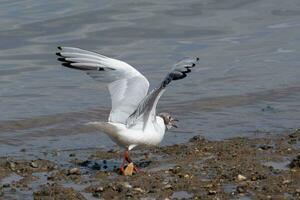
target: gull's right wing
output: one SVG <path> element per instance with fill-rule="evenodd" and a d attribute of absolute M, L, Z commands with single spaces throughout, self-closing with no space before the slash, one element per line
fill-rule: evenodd
<path fill-rule="evenodd" d="M 111 96 L 112 107 L 108 121 L 113 122 L 124 123 L 125 125 L 127 119 L 134 111 L 147 94 L 149 86 L 149 82 L 143 75 L 130 65 L 122 61 L 104 56 L 100 54 L 93 52 L 72 47 L 57 47 L 60 51 L 55 55 L 59 56 L 58 60 L 61 61 L 63 66 L 84 71 L 90 76 L 96 80 L 107 85 Z"/>

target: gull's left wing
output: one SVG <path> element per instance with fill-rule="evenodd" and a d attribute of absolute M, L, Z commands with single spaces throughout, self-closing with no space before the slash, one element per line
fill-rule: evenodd
<path fill-rule="evenodd" d="M 182 79 L 186 77 L 189 72 L 190 74 L 192 68 L 194 67 L 199 59 L 198 57 L 194 58 L 186 58 L 176 63 L 171 72 L 170 71 L 157 88 L 153 89 L 139 104 L 136 110 L 131 114 L 127 120 L 127 124 L 126 122 L 127 127 L 130 127 L 134 125 L 139 121 L 143 121 L 144 125 L 143 123 L 144 128 L 145 128 L 150 119 L 152 121 L 156 120 L 156 107 L 159 99 L 164 92 L 166 88 L 170 83 L 171 81 L 176 80 Z"/>

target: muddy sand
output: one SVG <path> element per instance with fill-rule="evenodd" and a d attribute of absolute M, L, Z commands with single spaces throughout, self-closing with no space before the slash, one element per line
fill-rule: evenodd
<path fill-rule="evenodd" d="M 300 199 L 300 129 L 292 133 L 273 136 L 269 135 L 258 138 L 236 138 L 220 141 L 210 141 L 200 137 L 192 137 L 188 143 L 164 147 L 150 148 L 137 148 L 131 152 L 131 156 L 142 171 L 131 176 L 123 176 L 119 174 L 118 167 L 121 163 L 121 152 L 112 150 L 106 151 L 95 149 L 44 152 L 38 157 L 33 157 L 24 149 L 20 157 L 1 157 L 0 162 L 0 199 L 140 199 L 245 199 Z"/>

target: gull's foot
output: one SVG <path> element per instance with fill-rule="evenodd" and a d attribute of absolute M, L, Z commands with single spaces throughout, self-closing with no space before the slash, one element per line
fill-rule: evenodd
<path fill-rule="evenodd" d="M 140 171 L 133 163 L 132 161 L 130 164 L 129 162 L 129 164 L 125 166 L 121 166 L 120 169 L 120 174 L 124 175 L 125 176 L 132 176 L 134 174 L 139 172 Z"/>

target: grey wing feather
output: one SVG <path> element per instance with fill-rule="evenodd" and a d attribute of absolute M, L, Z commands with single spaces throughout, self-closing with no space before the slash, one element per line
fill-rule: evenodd
<path fill-rule="evenodd" d="M 126 125 L 127 123 L 127 127 L 131 127 L 132 126 L 138 121 L 142 120 L 144 123 L 144 129 L 147 124 L 149 120 L 155 120 L 156 118 L 156 107 L 159 99 L 164 92 L 167 86 L 168 85 L 169 85 L 171 81 L 176 80 L 182 79 L 186 77 L 189 72 L 190 74 L 192 68 L 194 67 L 199 59 L 198 57 L 194 58 L 186 58 L 176 63 L 173 68 L 171 72 L 167 74 L 167 75 L 163 80 L 158 87 L 152 90 L 139 104 L 136 110 L 131 114 L 127 120 Z"/>

